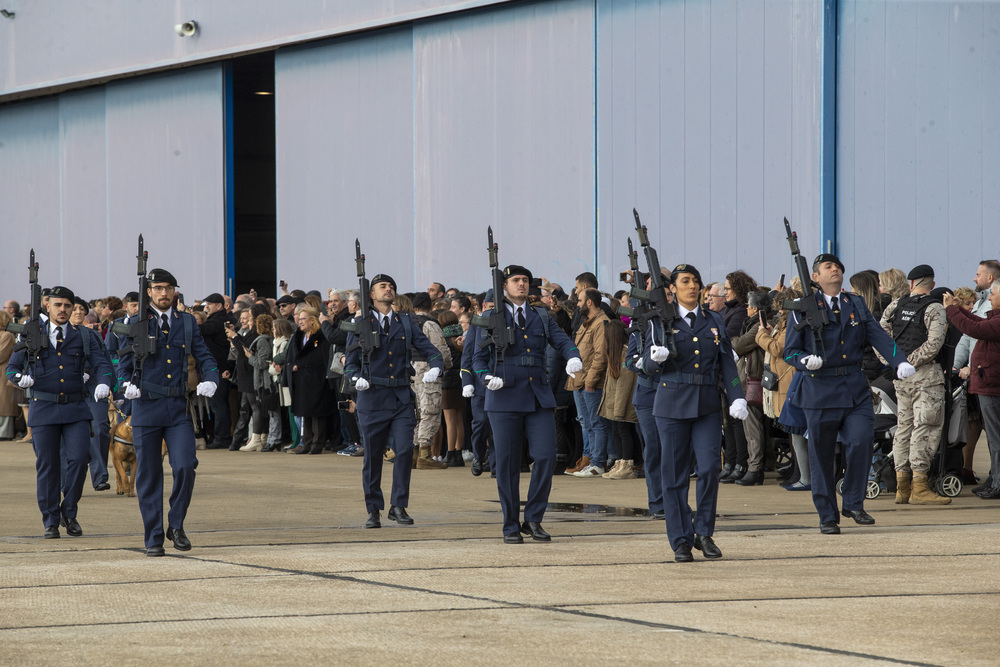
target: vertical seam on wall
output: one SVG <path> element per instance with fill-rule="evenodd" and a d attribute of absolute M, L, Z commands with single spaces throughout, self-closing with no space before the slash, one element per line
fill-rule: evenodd
<path fill-rule="evenodd" d="M 599 207 L 600 203 L 599 192 L 599 141 L 598 116 L 599 84 L 598 65 L 599 61 L 598 40 L 599 27 L 598 6 L 599 0 L 594 0 L 593 7 L 593 138 L 593 186 L 594 190 L 593 207 L 593 263 L 595 274 L 599 272 Z"/>
<path fill-rule="evenodd" d="M 411 38 L 411 129 L 412 133 L 411 144 L 412 155 L 411 159 L 412 185 L 411 213 L 412 253 L 413 260 L 412 271 L 412 284 L 416 286 L 418 254 L 417 250 L 418 194 L 418 152 L 417 148 L 418 136 L 417 80 L 417 69 L 416 65 L 417 55 L 416 24 L 411 24 L 410 28 Z"/>
<path fill-rule="evenodd" d="M 229 295 L 235 294 L 235 167 L 234 141 L 233 76 L 232 63 L 225 63 L 222 70 L 224 103 L 223 103 L 225 131 L 224 162 L 225 183 L 224 187 L 225 215 L 225 231 L 224 236 L 226 261 L 225 266 L 225 286 Z"/>
<path fill-rule="evenodd" d="M 837 0 L 826 0 L 824 4 L 821 61 L 821 127 L 820 164 L 821 238 L 825 245 L 820 252 L 837 253 L 836 194 L 836 128 L 837 68 Z"/>
<path fill-rule="evenodd" d="M 61 285 L 64 281 L 64 250 L 65 246 L 64 229 L 64 175 L 66 170 L 65 165 L 65 145 L 64 126 L 62 102 L 64 98 L 60 97 L 56 103 L 57 115 L 57 138 L 59 161 L 58 194 L 59 202 L 59 281 Z"/>
<path fill-rule="evenodd" d="M 111 255 L 110 194 L 110 154 L 109 145 L 110 141 L 109 124 L 109 112 L 107 95 L 109 86 L 105 85 L 103 89 L 104 101 L 105 143 L 105 215 L 106 233 L 105 237 L 106 251 L 105 271 L 106 275 L 106 293 L 111 294 L 111 268 L 112 266 Z"/>

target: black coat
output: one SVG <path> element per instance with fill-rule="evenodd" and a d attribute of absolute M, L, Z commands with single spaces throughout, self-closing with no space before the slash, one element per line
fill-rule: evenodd
<path fill-rule="evenodd" d="M 229 317 L 224 310 L 220 310 L 208 316 L 205 323 L 200 326 L 200 330 L 205 342 L 217 364 L 220 374 L 226 370 L 233 371 L 233 365 L 229 360 L 230 345 L 226 333 L 225 324 L 229 321 Z"/>
<path fill-rule="evenodd" d="M 304 333 L 296 330 L 289 343 L 283 368 L 292 397 L 292 411 L 296 416 L 317 418 L 330 416 L 336 409 L 335 396 L 326 379 L 326 375 L 329 364 L 330 343 L 319 331 L 310 336 L 308 341 L 303 345 Z"/>
<path fill-rule="evenodd" d="M 735 299 L 726 301 L 723 309 L 720 313 L 725 323 L 727 335 L 732 339 L 738 337 L 742 332 L 744 323 L 747 318 L 747 305 Z"/>
<path fill-rule="evenodd" d="M 245 334 L 235 336 L 232 341 L 235 347 L 235 358 L 233 374 L 234 376 L 234 382 L 239 392 L 254 393 L 254 369 L 250 363 L 250 359 L 245 354 L 244 349 L 249 349 L 253 342 L 258 337 L 258 333 L 254 330 L 250 330 Z"/>

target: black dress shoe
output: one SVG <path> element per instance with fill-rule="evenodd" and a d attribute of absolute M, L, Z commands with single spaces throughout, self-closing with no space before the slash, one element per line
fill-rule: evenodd
<path fill-rule="evenodd" d="M 994 488 L 991 487 L 975 494 L 978 497 L 982 499 L 1000 499 L 1000 489 Z"/>
<path fill-rule="evenodd" d="M 551 541 L 551 536 L 545 531 L 541 527 L 540 523 L 536 522 L 532 522 L 524 521 L 520 528 L 520 532 L 526 535 L 530 535 L 535 541 Z"/>
<path fill-rule="evenodd" d="M 181 527 L 176 529 L 167 527 L 166 535 L 167 539 L 173 541 L 175 550 L 187 551 L 191 549 L 191 543 Z"/>
<path fill-rule="evenodd" d="M 391 506 L 387 514 L 387 517 L 401 525 L 413 525 L 414 521 L 406 512 L 405 508 Z"/>
<path fill-rule="evenodd" d="M 103 482 L 101 483 L 100 483 L 94 487 L 96 491 L 102 491 L 109 490 L 111 485 L 107 482 Z"/>
<path fill-rule="evenodd" d="M 161 557 L 165 555 L 164 549 L 162 545 L 155 545 L 146 548 L 146 553 L 147 557 Z"/>
<path fill-rule="evenodd" d="M 67 535 L 75 537 L 83 536 L 82 528 L 76 519 L 62 516 L 59 523 L 66 528 Z"/>
<path fill-rule="evenodd" d="M 381 527 L 380 518 L 380 514 L 378 510 L 372 510 L 369 514 L 368 518 L 365 525 L 365 529 L 373 529 Z"/>
<path fill-rule="evenodd" d="M 230 451 L 238 451 L 241 446 L 241 440 L 245 445 L 247 440 L 243 439 L 235 439 L 229 444 L 228 449 Z"/>
<path fill-rule="evenodd" d="M 764 473 L 761 471 L 748 471 L 739 479 L 734 482 L 738 485 L 745 486 L 763 485 Z"/>
<path fill-rule="evenodd" d="M 471 466 L 471 471 L 472 475 L 477 477 L 481 475 L 484 471 L 484 466 L 482 462 L 477 459 L 474 459 Z"/>
<path fill-rule="evenodd" d="M 60 538 L 59 526 L 50 526 L 45 529 L 43 537 L 45 539 L 51 539 Z"/>
<path fill-rule="evenodd" d="M 726 463 L 720 472 L 719 480 L 721 481 L 726 479 L 732 474 L 734 467 L 732 463 Z"/>
<path fill-rule="evenodd" d="M 734 467 L 732 473 L 724 480 L 720 480 L 724 483 L 734 483 L 741 478 L 746 474 L 747 470 L 746 466 L 738 465 Z"/>
<path fill-rule="evenodd" d="M 828 521 L 820 524 L 820 530 L 822 534 L 832 535 L 841 533 L 839 525 L 836 521 Z"/>
<path fill-rule="evenodd" d="M 717 559 L 722 557 L 722 553 L 711 537 L 705 536 L 701 536 L 696 534 L 694 538 L 694 547 L 702 552 L 705 558 L 710 559 Z"/>
<path fill-rule="evenodd" d="M 693 558 L 691 546 L 686 543 L 683 543 L 674 550 L 675 562 L 692 562 Z"/>
<path fill-rule="evenodd" d="M 864 510 L 858 510 L 854 511 L 850 510 L 842 510 L 841 514 L 845 517 L 852 518 L 858 525 L 874 525 L 876 520 Z"/>
<path fill-rule="evenodd" d="M 504 535 L 504 544 L 522 544 L 524 540 L 523 539 L 520 534 L 515 534 L 511 535 Z"/>
<path fill-rule="evenodd" d="M 651 518 L 654 520 L 665 520 L 665 514 L 663 510 L 662 510 L 651 513 Z"/>

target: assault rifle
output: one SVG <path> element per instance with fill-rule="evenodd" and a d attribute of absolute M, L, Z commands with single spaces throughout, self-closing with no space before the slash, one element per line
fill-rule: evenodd
<path fill-rule="evenodd" d="M 34 249 L 31 249 L 29 257 L 29 279 L 31 298 L 28 314 L 28 319 L 24 324 L 12 323 L 7 325 L 6 330 L 19 335 L 19 342 L 14 346 L 14 351 L 25 350 L 24 374 L 29 374 L 31 366 L 36 362 L 42 350 L 49 347 L 49 337 L 42 332 L 41 311 L 41 288 L 38 282 L 38 272 L 39 266 L 35 259 Z"/>
<path fill-rule="evenodd" d="M 129 354 L 133 354 L 133 371 L 130 383 L 139 387 L 146 359 L 157 353 L 157 344 L 156 333 L 151 334 L 149 324 L 149 303 L 147 269 L 148 252 L 144 250 L 144 242 L 141 233 L 138 238 L 137 263 L 137 273 L 139 280 L 138 298 L 139 306 L 134 322 L 127 324 L 123 322 L 116 322 L 112 327 L 112 331 L 131 341 L 129 346 L 118 351 L 119 357 Z"/>
<path fill-rule="evenodd" d="M 643 326 L 643 332 L 648 328 L 648 322 L 654 317 L 658 317 L 661 325 L 661 336 L 660 343 L 669 349 L 672 357 L 676 358 L 677 352 L 673 336 L 674 324 L 679 317 L 679 313 L 676 303 L 668 301 L 665 291 L 666 286 L 661 270 L 656 250 L 650 245 L 647 234 L 647 228 L 641 224 L 637 210 L 633 209 L 637 234 L 645 256 L 649 272 L 650 290 L 642 290 L 633 285 L 630 295 L 649 303 L 649 308 L 640 318 L 639 326 Z"/>
<path fill-rule="evenodd" d="M 785 217 L 784 224 L 792 255 L 802 286 L 803 297 L 793 301 L 785 301 L 783 305 L 786 310 L 799 312 L 801 316 L 800 321 L 793 326 L 798 331 L 808 326 L 812 329 L 813 353 L 825 360 L 826 356 L 822 336 L 823 326 L 829 322 L 829 315 L 826 308 L 821 308 L 816 297 L 816 292 L 806 260 L 801 254 L 798 245 L 797 234 L 791 230 L 789 221 Z"/>
<path fill-rule="evenodd" d="M 373 330 L 371 320 L 370 283 L 365 274 L 365 255 L 361 253 L 360 241 L 356 238 L 356 267 L 359 280 L 358 312 L 359 316 L 357 322 L 345 321 L 340 322 L 340 329 L 356 335 L 356 342 L 351 346 L 351 350 L 360 348 L 362 355 L 362 368 L 369 363 L 371 352 L 381 347 L 380 333 L 377 327 Z"/>
<path fill-rule="evenodd" d="M 626 332 L 629 336 L 633 333 L 640 333 L 640 350 L 643 346 L 645 330 L 640 324 L 647 325 L 647 320 L 643 317 L 649 310 L 648 306 L 649 292 L 645 290 L 646 274 L 640 273 L 638 265 L 638 253 L 634 249 L 630 236 L 627 240 L 628 248 L 628 255 L 632 277 L 631 288 L 629 292 L 629 298 L 637 299 L 640 303 L 635 308 L 620 306 L 617 312 L 619 316 L 626 316 L 632 319 L 631 325 Z"/>
<path fill-rule="evenodd" d="M 490 316 L 476 316 L 472 318 L 471 323 L 483 329 L 485 333 L 479 340 L 479 347 L 484 348 L 490 345 L 494 345 L 494 353 L 496 361 L 502 359 L 506 348 L 513 344 L 514 338 L 513 328 L 507 325 L 505 316 L 504 295 L 504 278 L 498 262 L 498 244 L 494 243 L 492 228 L 488 225 L 488 254 L 492 277 L 494 300 L 494 307 Z"/>

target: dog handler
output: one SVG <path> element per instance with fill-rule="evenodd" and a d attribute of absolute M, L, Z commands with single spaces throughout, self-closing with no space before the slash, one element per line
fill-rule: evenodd
<path fill-rule="evenodd" d="M 202 380 L 195 389 L 198 395 L 212 397 L 220 381 L 217 365 L 202 337 L 195 318 L 188 313 L 177 312 L 172 306 L 177 284 L 173 275 L 161 268 L 149 272 L 147 290 L 150 306 L 145 314 L 139 312 L 138 317 L 146 317 L 149 336 L 156 338 L 156 352 L 146 358 L 141 372 L 135 372 L 134 356 L 129 353 L 132 342 L 131 336 L 123 337 L 118 372 L 127 399 L 132 401 L 132 430 L 137 462 L 136 489 L 144 525 L 146 556 L 164 556 L 162 495 L 163 491 L 162 442 L 166 442 L 174 482 L 170 502 L 166 535 L 178 550 L 187 551 L 192 546 L 183 529 L 183 524 L 192 494 L 197 463 L 193 425 L 186 410 L 187 356 L 193 354 Z"/>

